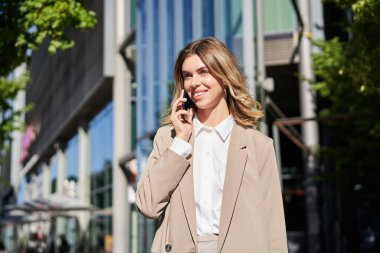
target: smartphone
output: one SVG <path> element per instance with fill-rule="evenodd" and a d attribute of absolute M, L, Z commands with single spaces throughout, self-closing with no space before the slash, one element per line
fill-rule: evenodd
<path fill-rule="evenodd" d="M 193 102 L 188 95 L 186 91 L 184 91 L 183 97 L 187 99 L 188 100 L 184 103 L 182 103 L 182 109 L 187 110 L 191 108 L 194 108 L 194 104 Z"/>

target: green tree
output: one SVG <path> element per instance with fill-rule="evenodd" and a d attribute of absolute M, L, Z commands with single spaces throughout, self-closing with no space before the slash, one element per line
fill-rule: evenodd
<path fill-rule="evenodd" d="M 27 108 L 17 111 L 12 111 L 12 107 L 13 101 L 18 91 L 23 90 L 29 79 L 29 74 L 26 73 L 16 80 L 9 80 L 8 74 L 21 64 L 30 61 L 30 56 L 32 51 L 38 49 L 43 42 L 47 42 L 47 50 L 53 54 L 60 50 L 65 50 L 74 47 L 74 41 L 65 36 L 65 30 L 72 28 L 82 30 L 80 29 L 92 28 L 96 23 L 95 13 L 85 8 L 83 0 L 1 0 L 0 5 L 0 96 L 0 154 L 3 154 L 7 142 L 10 138 L 10 133 L 15 130 L 23 128 L 19 117 Z M 2 155 L 0 155 L 0 164 L 1 160 Z"/>
<path fill-rule="evenodd" d="M 0 76 L 6 75 L 16 67 L 26 60 L 27 53 L 29 49 L 34 50 L 39 47 L 46 37 L 49 39 L 48 51 L 53 54 L 58 50 L 64 50 L 74 46 L 74 42 L 65 37 L 64 30 L 68 28 L 83 29 L 92 27 L 96 24 L 95 13 L 84 8 L 84 1 L 80 0 L 2 0 L 0 6 L 0 32 L 1 36 L 0 47 Z"/>
<path fill-rule="evenodd" d="M 332 0 L 328 2 L 335 2 L 337 6 L 348 9 L 352 14 L 352 19 L 348 21 L 344 28 L 349 34 L 350 40 L 342 41 L 337 38 L 327 41 L 318 41 L 314 43 L 322 50 L 313 56 L 315 74 L 322 81 L 314 82 L 314 86 L 324 100 L 328 102 L 329 106 L 320 111 L 322 115 L 346 114 L 355 116 L 343 121 L 335 121 L 329 124 L 330 136 L 332 140 L 331 146 L 322 148 L 322 155 L 334 163 L 334 172 L 326 176 L 335 182 L 337 189 L 340 193 L 354 193 L 355 201 L 363 207 L 376 208 L 380 200 L 380 172 L 379 168 L 380 160 L 380 68 L 379 60 L 380 52 L 380 0 Z"/>

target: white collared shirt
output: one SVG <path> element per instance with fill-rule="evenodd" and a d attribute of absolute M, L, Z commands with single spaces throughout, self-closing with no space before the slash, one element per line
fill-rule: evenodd
<path fill-rule="evenodd" d="M 219 226 L 222 200 L 229 142 L 234 121 L 231 115 L 215 127 L 206 127 L 195 117 L 193 121 L 194 144 L 193 165 L 193 172 L 194 190 L 196 210 L 197 231 L 197 235 L 219 234 Z M 179 138 L 175 138 L 172 143 L 170 149 L 183 157 L 187 157 L 191 152 L 191 145 L 187 142 Z"/>

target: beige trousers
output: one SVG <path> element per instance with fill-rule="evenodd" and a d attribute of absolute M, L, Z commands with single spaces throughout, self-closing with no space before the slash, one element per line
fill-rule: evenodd
<path fill-rule="evenodd" d="M 197 253 L 217 253 L 218 235 L 204 235 L 196 237 L 198 241 L 198 246 Z"/>

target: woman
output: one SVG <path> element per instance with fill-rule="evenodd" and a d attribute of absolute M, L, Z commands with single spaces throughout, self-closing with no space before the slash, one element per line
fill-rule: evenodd
<path fill-rule="evenodd" d="M 207 38 L 190 43 L 180 53 L 174 67 L 175 88 L 171 107 L 155 137 L 153 149 L 137 187 L 136 202 L 139 211 L 148 218 L 158 218 L 160 222 L 152 247 L 152 252 L 196 252 L 200 253 L 233 252 L 261 253 L 270 252 L 287 252 L 285 223 L 279 178 L 272 140 L 254 129 L 258 126 L 258 120 L 263 114 L 258 103 L 249 95 L 244 78 L 233 55 L 223 43 L 214 38 Z"/>

